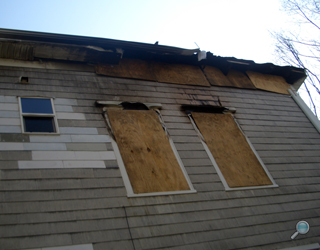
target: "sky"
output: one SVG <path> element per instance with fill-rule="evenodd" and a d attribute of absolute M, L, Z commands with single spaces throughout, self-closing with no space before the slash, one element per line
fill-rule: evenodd
<path fill-rule="evenodd" d="M 235 57 L 239 59 L 253 60 L 258 63 L 272 62 L 278 64 L 274 51 L 274 41 L 269 31 L 276 31 L 285 25 L 284 15 L 280 11 L 280 4 L 278 0 L 190 0 L 92 0 L 88 1 L 74 0 L 0 0 L 0 28 L 35 31 L 98 37 L 149 43 L 153 44 L 158 40 L 160 45 L 166 45 L 184 48 L 193 49 L 199 46 L 201 50 L 209 51 L 216 55 Z"/>

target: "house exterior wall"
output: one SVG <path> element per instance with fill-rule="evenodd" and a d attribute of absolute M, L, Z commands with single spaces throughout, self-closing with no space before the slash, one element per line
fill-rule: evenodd
<path fill-rule="evenodd" d="M 192 86 L 101 76 L 89 71 L 49 69 L 0 66 L 0 73 L 0 207 L 0 249 L 33 249 L 73 245 L 92 244 L 93 250 L 112 249 L 277 249 L 320 242 L 320 168 L 320 135 L 290 96 L 258 90 L 219 87 Z M 190 179 L 197 193 L 190 194 L 128 198 L 121 174 L 113 150 L 101 109 L 95 105 L 96 100 L 162 103 L 161 114 Z M 226 191 L 187 115 L 181 109 L 181 104 L 216 105 L 218 97 L 223 106 L 236 108 L 235 118 L 261 158 L 278 187 L 246 190 Z M 31 135 L 21 134 L 17 96 L 53 97 L 60 131 L 60 135 Z M 306 220 L 310 226 L 310 232 L 305 235 L 300 235 L 293 241 L 289 238 L 295 231 L 295 225 L 300 220 Z M 19 76 L 28 76 L 29 84 L 18 83 Z"/>

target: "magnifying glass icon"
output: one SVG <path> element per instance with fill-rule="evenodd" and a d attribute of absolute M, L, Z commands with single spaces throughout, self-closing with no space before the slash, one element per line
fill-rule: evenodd
<path fill-rule="evenodd" d="M 299 221 L 296 225 L 296 230 L 297 230 L 291 237 L 291 239 L 293 239 L 299 234 L 304 234 L 308 233 L 309 229 L 310 229 L 309 224 L 305 221 Z"/>

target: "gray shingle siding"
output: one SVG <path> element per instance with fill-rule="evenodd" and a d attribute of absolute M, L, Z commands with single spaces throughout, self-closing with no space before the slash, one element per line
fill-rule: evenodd
<path fill-rule="evenodd" d="M 307 220 L 311 226 L 310 233 L 298 236 L 294 243 L 301 245 L 319 242 L 320 222 L 320 136 L 290 96 L 257 90 L 250 90 L 221 87 L 205 87 L 180 85 L 98 76 L 94 73 L 72 71 L 8 67 L 0 66 L 0 118 L 19 118 L 19 113 L 15 111 L 17 102 L 16 96 L 41 96 L 54 98 L 61 135 L 45 136 L 23 135 L 18 131 L 0 127 L 0 143 L 18 143 L 13 146 L 25 145 L 29 149 L 0 151 L 0 246 L 4 249 L 21 249 L 83 244 L 93 244 L 94 250 L 115 249 L 140 249 L 277 249 L 291 246 L 290 237 L 294 232 L 296 223 L 300 220 Z M 95 106 L 95 100 L 116 101 L 131 101 L 161 103 L 163 107 L 161 113 L 197 194 L 189 194 L 151 197 L 127 198 L 122 176 L 115 159 L 100 158 L 106 168 L 100 168 L 18 169 L 19 162 L 34 161 L 34 157 L 43 151 L 50 152 L 40 157 L 44 161 L 63 161 L 67 159 L 54 159 L 55 152 L 84 152 L 88 153 L 113 151 L 100 108 Z M 237 108 L 235 116 L 243 131 L 247 135 L 279 187 L 226 192 L 189 119 L 180 109 L 180 104 L 217 104 L 218 97 L 224 106 Z M 17 84 L 20 75 L 29 76 L 29 84 Z M 6 104 L 5 108 L 1 109 L 2 102 Z M 46 148 L 40 147 L 44 142 Z"/>

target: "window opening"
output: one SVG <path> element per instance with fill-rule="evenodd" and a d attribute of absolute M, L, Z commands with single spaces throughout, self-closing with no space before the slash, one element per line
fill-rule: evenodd
<path fill-rule="evenodd" d="M 213 107 L 211 108 L 205 107 L 202 113 L 201 106 L 195 107 L 183 107 L 186 112 L 199 136 L 204 147 L 227 191 L 228 190 L 246 189 L 253 188 L 277 187 L 274 181 L 247 137 L 246 137 L 241 128 L 231 113 L 235 113 L 235 109 L 222 107 Z"/>
<path fill-rule="evenodd" d="M 42 98 L 24 97 L 19 98 L 22 129 L 23 133 L 58 133 L 58 127 L 52 98 Z"/>
<path fill-rule="evenodd" d="M 113 140 L 112 141 L 119 165 L 129 197 L 143 196 L 164 195 L 196 192 L 193 187 L 166 127 L 164 123 L 160 111 L 155 108 L 162 107 L 155 104 L 122 102 L 116 105 L 113 103 L 97 102 L 97 104 L 104 105 L 103 112 L 109 132 Z"/>

